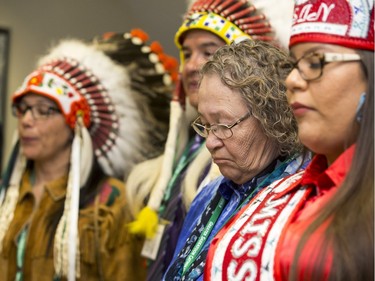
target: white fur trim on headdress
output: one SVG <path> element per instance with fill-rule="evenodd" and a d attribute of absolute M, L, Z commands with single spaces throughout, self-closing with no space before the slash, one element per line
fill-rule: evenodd
<path fill-rule="evenodd" d="M 170 129 L 167 140 L 163 159 L 160 174 L 155 186 L 153 187 L 146 207 L 141 210 L 139 214 L 137 214 L 137 219 L 129 225 L 130 232 L 144 235 L 148 238 L 152 238 L 156 232 L 158 220 L 157 220 L 159 208 L 163 197 L 165 189 L 172 175 L 174 161 L 176 156 L 179 156 L 176 151 L 181 143 L 186 144 L 187 136 L 187 132 L 185 132 L 185 126 L 181 126 L 183 121 L 183 109 L 178 101 L 171 101 L 171 108 Z M 178 140 L 179 146 L 177 143 Z"/>
<path fill-rule="evenodd" d="M 173 117 L 170 121 L 170 130 L 167 141 L 164 153 L 164 158 L 161 175 L 156 186 L 152 191 L 150 198 L 148 202 L 148 206 L 157 212 L 160 205 L 161 201 L 164 195 L 164 190 L 167 185 L 169 180 L 171 177 L 173 169 L 174 159 L 176 155 L 177 141 L 178 136 L 180 135 L 179 128 L 181 128 L 181 120 L 183 112 L 179 103 L 174 101 L 171 104 L 171 116 Z"/>
<path fill-rule="evenodd" d="M 83 129 L 83 125 L 78 122 L 75 129 L 75 134 L 72 146 L 71 161 L 65 203 L 64 208 L 64 212 L 59 222 L 56 232 L 54 244 L 54 262 L 56 274 L 59 276 L 66 276 L 69 281 L 75 280 L 76 277 L 80 278 L 80 263 L 79 246 L 78 223 L 79 204 L 81 169 L 81 161 L 82 157 L 81 153 L 84 146 Z"/>
<path fill-rule="evenodd" d="M 164 155 L 163 154 L 158 157 L 148 160 L 142 162 L 136 165 L 132 170 L 127 179 L 125 189 L 128 205 L 132 215 L 132 218 L 135 219 L 145 204 L 145 198 L 148 198 L 153 188 L 156 184 L 160 175 Z"/>
<path fill-rule="evenodd" d="M 54 249 L 54 263 L 57 276 L 66 276 L 68 280 L 73 280 L 80 277 L 80 259 L 78 226 L 79 204 L 80 186 L 82 186 L 82 178 L 87 178 L 87 173 L 90 171 L 92 163 L 92 153 L 89 152 L 92 151 L 91 139 L 86 128 L 82 124 L 82 122 L 76 124 L 75 133 L 72 145 L 71 164 L 69 174 L 68 183 L 64 208 L 64 212 L 60 220 L 56 231 Z"/>

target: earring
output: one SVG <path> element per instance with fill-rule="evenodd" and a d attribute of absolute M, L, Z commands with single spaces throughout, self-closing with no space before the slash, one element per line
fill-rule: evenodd
<path fill-rule="evenodd" d="M 358 123 L 360 123 L 363 116 L 362 108 L 366 97 L 366 94 L 367 93 L 363 92 L 360 97 L 360 99 L 357 107 L 356 114 L 356 119 Z"/>

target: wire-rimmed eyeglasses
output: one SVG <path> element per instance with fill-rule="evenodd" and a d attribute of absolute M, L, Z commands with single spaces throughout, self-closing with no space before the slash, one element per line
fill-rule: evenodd
<path fill-rule="evenodd" d="M 29 109 L 31 112 L 32 116 L 34 120 L 46 119 L 50 116 L 61 111 L 57 108 L 44 103 L 38 103 L 33 105 L 29 105 L 23 102 L 18 102 L 20 103 L 14 103 L 12 106 L 12 112 L 15 117 L 20 118 L 24 116 L 27 112 Z"/>
<path fill-rule="evenodd" d="M 247 114 L 240 118 L 232 124 L 231 125 L 221 124 L 204 125 L 200 123 L 200 117 L 197 118 L 191 125 L 193 128 L 198 134 L 204 138 L 208 137 L 210 131 L 218 138 L 222 140 L 228 139 L 229 138 L 233 136 L 232 128 L 234 127 L 252 115 L 248 112 Z"/>
<path fill-rule="evenodd" d="M 347 62 L 360 61 L 361 59 L 360 55 L 356 54 L 340 53 L 310 53 L 303 56 L 295 62 L 293 64 L 293 68 L 296 68 L 301 76 L 305 81 L 310 81 L 315 80 L 321 77 L 323 73 L 323 69 L 326 64 L 333 62 Z"/>

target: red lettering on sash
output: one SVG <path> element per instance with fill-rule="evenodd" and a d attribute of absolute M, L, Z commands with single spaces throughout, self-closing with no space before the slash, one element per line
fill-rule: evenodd
<path fill-rule="evenodd" d="M 264 246 L 265 240 L 270 229 L 277 218 L 280 212 L 288 202 L 291 196 L 289 195 L 279 198 L 274 195 L 271 195 L 259 205 L 254 213 L 242 227 L 235 238 L 230 242 L 228 246 L 231 250 L 227 252 L 224 262 L 223 271 L 224 276 L 229 280 L 257 280 L 259 276 L 259 270 L 258 265 L 262 263 L 260 261 L 261 257 L 259 254 Z"/>

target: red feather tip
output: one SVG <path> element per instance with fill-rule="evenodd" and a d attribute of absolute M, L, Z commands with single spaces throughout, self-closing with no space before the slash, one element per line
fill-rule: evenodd
<path fill-rule="evenodd" d="M 136 37 L 140 38 L 143 42 L 145 42 L 149 39 L 149 35 L 144 31 L 141 29 L 132 29 L 130 33 L 133 36 L 131 37 Z"/>
<path fill-rule="evenodd" d="M 151 43 L 150 46 L 151 51 L 157 54 L 161 54 L 163 51 L 163 49 L 160 43 L 156 41 L 155 41 Z"/>

